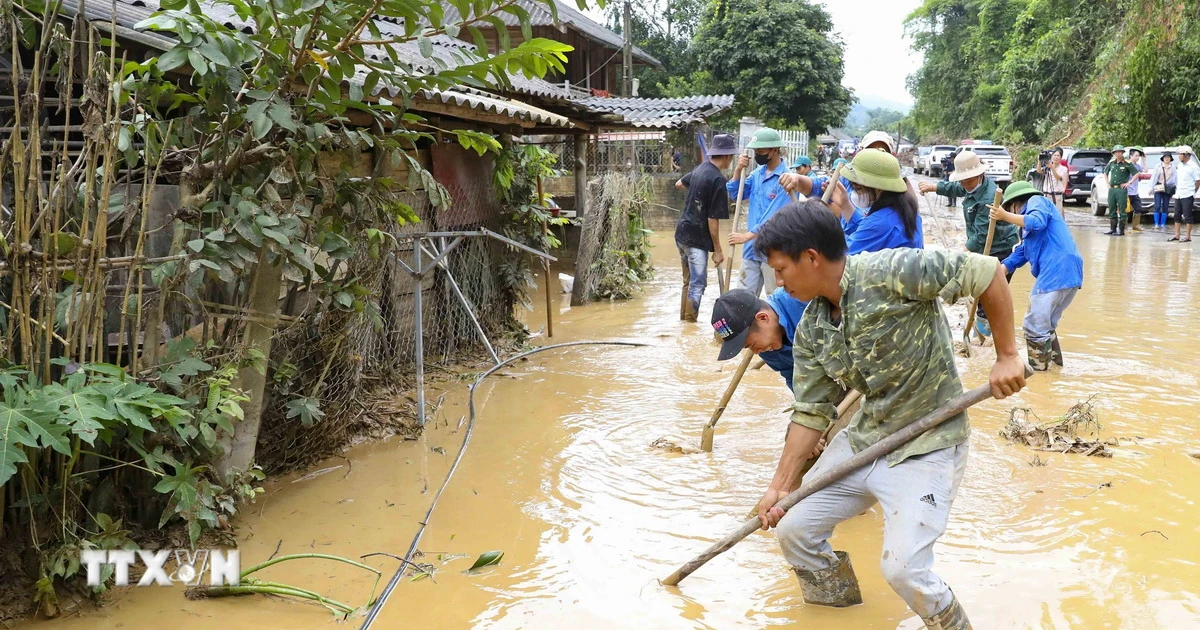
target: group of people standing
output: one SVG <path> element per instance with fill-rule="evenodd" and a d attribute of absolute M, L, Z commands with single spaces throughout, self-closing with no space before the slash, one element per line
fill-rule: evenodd
<path fill-rule="evenodd" d="M 782 143 L 774 130 L 760 128 L 748 145 L 755 157 L 738 156 L 730 181 L 719 173 L 733 164 L 737 141 L 731 136 L 714 137 L 707 162 L 676 183 L 689 191 L 676 233 L 684 269 L 686 313 L 694 321 L 706 283 L 707 258 L 717 266 L 726 260 L 717 230 L 740 186 L 748 204 L 746 231 L 736 227 L 725 243 L 742 246 L 740 286 L 719 296 L 710 322 L 721 341 L 720 361 L 750 349 L 783 375 L 795 398 L 785 444 L 773 479 L 757 509 L 764 528 L 777 527 L 783 554 L 798 576 L 805 602 L 838 607 L 862 602 L 849 557 L 828 544 L 835 525 L 879 502 L 886 512 L 883 565 L 885 579 L 931 629 L 969 629 L 965 612 L 948 586 L 932 571 L 934 542 L 943 534 L 966 462 L 968 425 L 964 414 L 928 432 L 886 458 L 810 496 L 785 514 L 775 503 L 799 485 L 803 462 L 819 453 L 837 404 L 850 387 L 862 393 L 864 403 L 847 428 L 831 437 L 811 474 L 818 474 L 930 412 L 963 390 L 954 365 L 949 327 L 938 301 L 977 298 L 985 328 L 995 338 L 996 360 L 990 380 L 995 398 L 1008 396 L 1024 387 L 1023 365 L 1017 353 L 1008 278 L 1028 262 L 1037 280 L 1024 326 L 1031 367 L 1042 370 L 1061 359 L 1055 330 L 1062 313 L 1082 285 L 1082 260 L 1054 202 L 1025 182 L 1011 186 L 998 206 L 993 204 L 996 187 L 973 152 L 959 154 L 951 182 L 914 186 L 903 175 L 889 134 L 872 132 L 851 162 L 842 161 L 839 179 L 813 175 L 807 157 L 785 166 Z M 963 251 L 925 250 L 917 191 L 962 196 L 968 237 Z M 991 251 L 984 251 L 988 223 L 998 221 Z"/>

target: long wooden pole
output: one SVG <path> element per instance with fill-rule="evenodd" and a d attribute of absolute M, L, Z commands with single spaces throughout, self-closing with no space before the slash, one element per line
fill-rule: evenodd
<path fill-rule="evenodd" d="M 748 350 L 743 350 L 743 357 L 724 393 L 718 405 L 707 424 L 703 428 L 701 444 L 701 450 L 705 452 L 711 452 L 713 447 L 713 438 L 716 424 L 721 417 L 755 355 L 754 353 Z"/>
<path fill-rule="evenodd" d="M 739 185 L 735 203 L 735 211 L 731 228 L 731 233 L 736 233 L 737 231 L 741 213 L 741 203 L 743 198 L 745 182 L 749 175 L 743 168 L 742 176 L 739 180 Z M 731 246 L 726 270 L 724 283 L 726 288 L 731 288 L 730 284 L 734 259 L 738 250 L 736 246 Z"/>
<path fill-rule="evenodd" d="M 544 259 L 543 263 L 546 316 L 547 338 L 553 338 L 552 304 L 550 265 L 548 259 Z M 538 204 L 545 207 L 545 200 L 542 177 L 538 175 L 536 180 L 538 200 Z M 542 221 L 543 237 L 548 236 L 548 225 L 547 221 Z"/>
<path fill-rule="evenodd" d="M 956 416 L 970 407 L 992 396 L 990 384 L 984 384 L 957 396 L 935 411 L 912 423 L 829 469 L 780 500 L 776 505 L 786 511 L 807 497 L 839 480 L 859 468 L 888 454 L 929 430 Z M 663 581 L 665 585 L 674 586 L 715 557 L 731 548 L 740 541 L 761 528 L 761 521 L 755 516 L 700 554 L 683 565 Z M 1032 375 L 1027 368 L 1026 376 Z"/>
<path fill-rule="evenodd" d="M 970 332 L 974 325 L 976 318 L 976 313 L 978 306 L 979 298 L 974 298 L 971 303 L 967 322 L 964 329 L 963 338 L 966 353 L 969 358 L 970 355 Z M 991 250 L 994 238 L 995 227 L 997 223 L 996 219 L 990 219 L 983 255 L 991 256 Z M 1003 192 L 998 188 L 994 196 L 993 207 L 1000 207 Z"/>

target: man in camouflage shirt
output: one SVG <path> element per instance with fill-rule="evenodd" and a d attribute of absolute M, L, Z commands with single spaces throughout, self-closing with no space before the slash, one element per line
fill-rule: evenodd
<path fill-rule="evenodd" d="M 1016 350 L 1011 299 L 1003 268 L 993 257 L 963 252 L 907 249 L 848 256 L 838 220 L 817 200 L 785 206 L 758 231 L 757 247 L 794 298 L 809 302 L 794 336 L 795 398 L 789 430 L 775 476 L 757 508 L 764 528 L 776 526 L 784 555 L 798 575 L 806 603 L 846 607 L 862 601 L 847 553 L 833 551 L 828 541 L 835 525 L 880 502 L 885 518 L 882 570 L 889 584 L 925 622 L 927 628 L 963 630 L 971 626 L 949 587 L 932 571 L 934 542 L 943 534 L 967 459 L 969 426 L 965 413 L 934 428 L 882 459 L 865 466 L 802 501 L 785 514 L 775 503 L 799 486 L 801 467 L 824 431 L 835 419 L 835 401 L 845 387 L 863 392 L 862 408 L 847 428 L 834 437 L 810 474 L 816 476 L 936 409 L 964 391 L 954 364 L 950 329 L 938 301 L 978 296 L 992 322 L 997 356 L 990 379 L 994 397 L 1003 399 L 1024 387 L 1024 368 Z"/>

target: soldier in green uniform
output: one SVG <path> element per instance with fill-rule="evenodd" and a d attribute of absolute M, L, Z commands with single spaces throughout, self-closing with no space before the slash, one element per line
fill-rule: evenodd
<path fill-rule="evenodd" d="M 1113 160 L 1107 164 L 1103 172 L 1107 179 L 1109 187 L 1108 194 L 1108 209 L 1110 220 L 1110 230 L 1104 234 L 1121 236 L 1125 235 L 1126 209 L 1128 201 L 1128 187 L 1135 181 L 1139 171 L 1136 165 L 1125 160 L 1125 151 L 1123 146 L 1117 145 L 1112 149 Z"/>
<path fill-rule="evenodd" d="M 847 386 L 863 393 L 862 407 L 845 430 L 838 432 L 809 474 L 817 476 L 940 407 L 964 390 L 955 365 L 950 329 L 938 301 L 978 296 L 993 324 L 996 358 L 989 380 L 995 398 L 1004 398 L 1024 388 L 1024 369 L 1016 349 L 1012 301 L 1003 266 L 994 258 L 972 253 L 904 248 L 849 256 L 839 220 L 817 199 L 784 207 L 757 232 L 757 246 L 792 297 L 808 302 L 793 339 L 795 405 L 777 470 L 757 509 L 763 528 L 776 527 L 783 554 L 798 576 L 804 601 L 814 605 L 847 606 L 863 602 L 847 553 L 833 550 L 829 542 L 835 526 L 879 502 L 885 517 L 881 569 L 889 585 L 932 630 L 970 630 L 966 614 L 948 585 L 932 571 L 934 544 L 943 533 L 967 462 L 969 425 L 965 412 L 925 433 L 904 446 L 804 499 L 785 513 L 775 504 L 800 484 L 802 466 L 836 415 L 834 403 Z"/>

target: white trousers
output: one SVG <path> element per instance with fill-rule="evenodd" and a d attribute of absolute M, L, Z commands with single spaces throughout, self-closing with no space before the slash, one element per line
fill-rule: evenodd
<path fill-rule="evenodd" d="M 837 560 L 828 541 L 836 524 L 860 514 L 876 502 L 880 503 L 884 516 L 884 537 L 881 564 L 883 576 L 895 592 L 921 617 L 930 617 L 948 607 L 954 598 L 949 588 L 931 569 L 934 561 L 933 545 L 946 529 L 950 511 L 964 472 L 969 448 L 967 442 L 909 459 L 889 468 L 885 457 L 860 468 L 841 480 L 805 499 L 788 511 L 777 527 L 777 536 L 786 559 L 795 568 L 811 571 L 829 568 Z M 853 455 L 846 432 L 841 430 L 833 439 L 807 477 L 811 479 Z"/>

